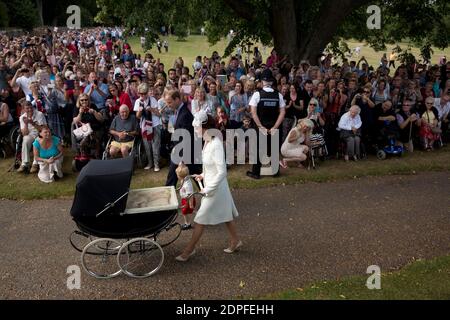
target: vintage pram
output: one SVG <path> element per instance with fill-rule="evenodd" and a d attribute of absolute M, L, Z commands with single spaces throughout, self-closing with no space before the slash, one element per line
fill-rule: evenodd
<path fill-rule="evenodd" d="M 115 277 L 122 273 L 135 278 L 144 278 L 152 275 L 160 269 L 164 261 L 164 252 L 162 248 L 174 242 L 179 236 L 181 232 L 181 226 L 176 221 L 178 213 L 178 201 L 175 188 L 169 187 L 129 190 L 133 169 L 133 156 L 127 158 L 103 161 L 99 160 L 92 160 L 82 170 L 77 180 L 76 191 L 71 211 L 72 216 L 79 229 L 71 234 L 70 241 L 73 247 L 81 253 L 82 267 L 92 276 L 103 279 Z"/>

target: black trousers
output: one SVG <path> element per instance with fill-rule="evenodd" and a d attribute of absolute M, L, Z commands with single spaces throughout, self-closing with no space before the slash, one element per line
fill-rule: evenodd
<path fill-rule="evenodd" d="M 265 140 L 267 148 L 267 156 L 270 157 L 272 156 L 272 152 L 280 152 L 281 145 L 279 142 L 279 146 L 278 150 L 272 150 L 271 139 L 272 136 L 269 134 L 266 136 L 260 134 L 260 130 L 258 128 L 257 133 L 257 149 L 256 147 L 257 153 L 257 163 L 252 166 L 252 173 L 257 176 L 260 176 L 262 164 L 261 165 L 260 157 L 259 152 L 260 154 L 260 146 L 264 141 L 260 141 L 260 139 L 264 139 Z M 275 176 L 279 174 L 279 168 L 276 174 L 275 172 Z"/>

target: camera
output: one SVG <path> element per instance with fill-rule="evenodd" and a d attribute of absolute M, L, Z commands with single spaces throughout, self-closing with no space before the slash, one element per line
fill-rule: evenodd
<path fill-rule="evenodd" d="M 97 85 L 98 85 L 98 80 L 94 80 L 94 84 Z"/>

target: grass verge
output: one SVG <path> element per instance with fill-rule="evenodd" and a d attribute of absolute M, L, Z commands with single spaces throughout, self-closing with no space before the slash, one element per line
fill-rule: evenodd
<path fill-rule="evenodd" d="M 257 299 L 278 300 L 390 300 L 446 300 L 450 299 L 450 255 L 429 260 L 418 260 L 395 272 L 382 273 L 381 278 L 381 290 L 370 290 L 365 286 L 369 275 L 362 276 L 356 276 L 343 278 L 337 281 L 323 281 L 314 283 L 304 287 L 271 294 Z"/>

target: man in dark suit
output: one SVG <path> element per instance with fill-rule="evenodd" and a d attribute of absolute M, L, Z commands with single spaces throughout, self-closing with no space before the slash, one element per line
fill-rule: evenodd
<path fill-rule="evenodd" d="M 194 174 L 200 174 L 202 170 L 201 165 L 195 164 L 194 157 L 194 129 L 192 125 L 193 119 L 194 119 L 192 114 L 188 108 L 187 105 L 182 102 L 179 90 L 171 90 L 166 93 L 165 98 L 166 105 L 170 108 L 175 112 L 175 121 L 174 130 L 183 129 L 188 131 L 190 135 L 191 157 L 190 161 L 183 161 L 191 164 L 187 164 L 191 175 Z M 167 179 L 166 186 L 176 186 L 178 179 L 175 171 L 179 163 L 174 163 L 171 158 L 170 165 Z M 174 147 L 182 141 L 182 140 L 174 142 Z"/>

